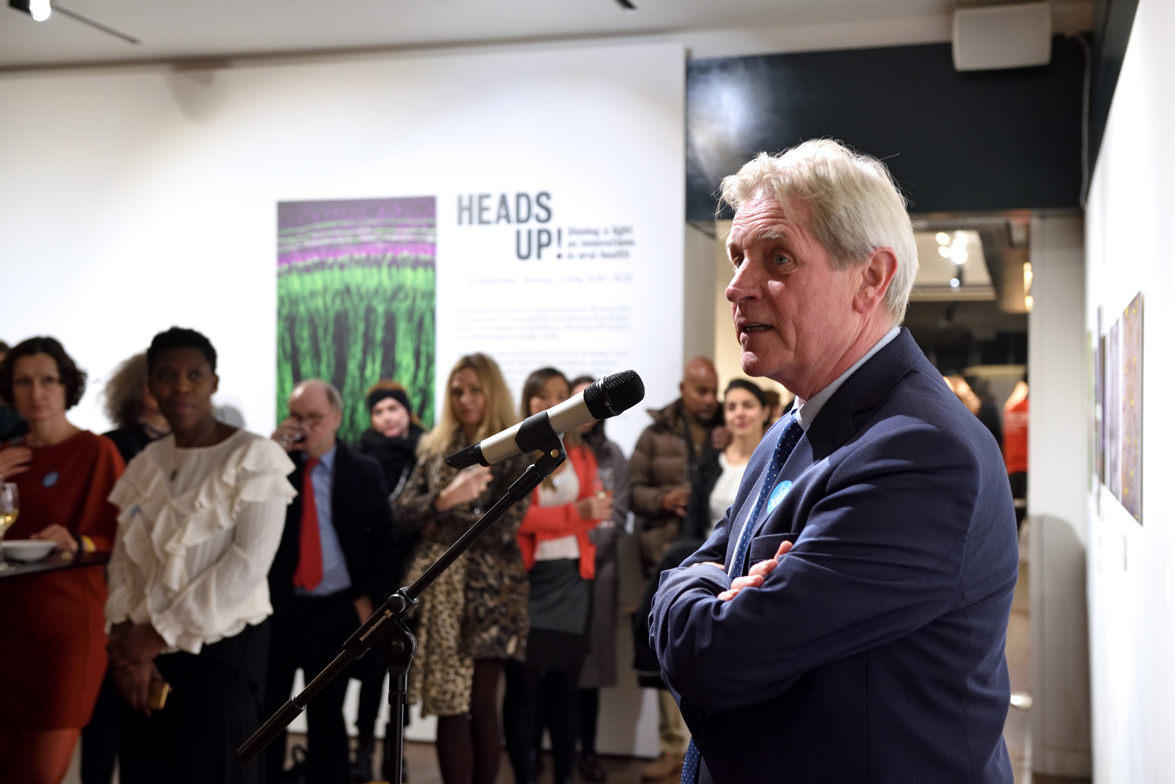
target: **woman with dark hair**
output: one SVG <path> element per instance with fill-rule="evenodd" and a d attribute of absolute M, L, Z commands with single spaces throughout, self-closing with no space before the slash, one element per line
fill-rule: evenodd
<path fill-rule="evenodd" d="M 277 442 L 217 421 L 211 401 L 218 385 L 215 348 L 200 332 L 174 327 L 155 336 L 147 353 L 149 387 L 173 433 L 149 445 L 133 461 L 109 497 L 121 510 L 118 533 L 108 571 L 110 589 L 105 616 L 111 627 L 109 650 L 116 683 L 127 706 L 120 728 L 120 781 L 124 784 L 151 784 L 162 781 L 190 784 L 242 784 L 262 781 L 261 759 L 242 764 L 235 751 L 259 725 L 268 658 L 270 605 L 267 576 L 284 527 L 285 508 L 296 492 L 285 477 L 295 468 Z"/>
<path fill-rule="evenodd" d="M 64 778 L 81 728 L 89 721 L 106 668 L 105 637 L 102 609 L 107 593 L 101 565 L 14 577 L 0 581 L 0 758 L 0 782 L 53 783 Z M 0 397 L 10 401 L 29 426 L 29 434 L 0 451 L 0 480 L 16 483 L 22 504 L 20 517 L 8 532 L 8 539 L 32 538 L 53 541 L 58 549 L 70 553 L 110 550 L 115 531 L 117 510 L 106 499 L 125 465 L 111 441 L 73 426 L 65 415 L 82 397 L 86 376 L 53 337 L 36 337 L 17 344 L 0 364 Z"/>
<path fill-rule="evenodd" d="M 601 488 L 596 457 L 574 431 L 563 436 L 568 459 L 533 492 L 530 506 L 517 535 L 530 580 L 529 613 L 530 625 L 525 662 L 507 663 L 507 689 L 503 708 L 507 747 L 518 784 L 534 782 L 535 726 L 539 716 L 544 717 L 551 733 L 556 784 L 568 784 L 573 780 L 576 738 L 578 734 L 578 684 L 588 646 L 588 627 L 596 551 L 588 532 L 612 517 L 612 500 Z M 527 418 L 566 400 L 571 393 L 565 375 L 552 367 L 532 372 L 523 386 L 521 412 Z"/>
<path fill-rule="evenodd" d="M 747 465 L 772 420 L 773 415 L 768 395 L 756 384 L 741 377 L 730 381 L 724 393 L 722 408 L 725 426 L 731 437 L 730 443 L 723 449 L 706 449 L 700 461 L 683 527 L 683 537 L 699 545 L 705 541 L 733 503 Z"/>
<path fill-rule="evenodd" d="M 419 647 L 412 671 L 408 702 L 422 702 L 423 715 L 438 715 L 436 751 L 444 784 L 493 784 L 497 779 L 501 753 L 497 698 L 505 661 L 524 659 L 527 627 L 527 580 L 516 532 L 529 503 L 524 501 L 511 508 L 423 593 L 415 611 Z M 447 465 L 444 458 L 517 422 L 507 386 L 495 361 L 477 352 L 458 359 L 446 381 L 446 397 L 437 426 L 420 440 L 419 460 L 393 507 L 399 529 L 421 536 L 403 582 L 412 582 L 489 509 L 524 472 L 528 461 L 521 455 L 490 466 L 456 470 Z"/>
<path fill-rule="evenodd" d="M 625 533 L 629 510 L 630 482 L 628 461 L 620 446 L 606 437 L 604 420 L 598 420 L 579 429 L 579 436 L 596 457 L 603 490 L 612 496 L 612 521 L 604 521 L 588 534 L 596 548 L 596 571 L 592 589 L 592 608 L 589 629 L 590 648 L 579 681 L 579 727 L 580 753 L 577 769 L 587 781 L 602 782 L 607 778 L 597 758 L 595 745 L 599 713 L 600 688 L 615 685 L 618 681 L 616 659 L 616 627 L 619 614 L 619 541 Z M 596 380 L 591 376 L 581 376 L 571 382 L 571 395 L 579 394 Z"/>
<path fill-rule="evenodd" d="M 171 428 L 149 391 L 146 352 L 141 352 L 130 357 L 118 366 L 104 389 L 104 411 L 108 419 L 117 427 L 104 435 L 116 444 L 124 460 L 128 462 L 152 442 L 167 435 Z"/>
<path fill-rule="evenodd" d="M 387 486 L 391 493 L 390 502 L 400 493 L 416 463 L 416 450 L 424 430 L 414 413 L 405 388 L 394 380 L 382 379 L 368 390 L 366 401 L 370 416 L 370 428 L 362 434 L 358 448 L 360 452 L 375 458 L 383 469 Z M 361 682 L 357 720 L 357 746 L 351 768 L 351 781 L 366 782 L 373 778 L 372 764 L 375 724 L 383 698 L 383 687 L 387 664 L 380 653 L 373 651 L 353 664 L 352 675 Z M 403 535 L 399 539 L 401 557 L 413 547 L 416 537 Z M 389 581 L 399 588 L 400 576 L 398 563 L 395 573 L 389 575 Z M 391 778 L 391 773 L 386 767 L 390 758 L 385 749 L 383 778 Z"/>

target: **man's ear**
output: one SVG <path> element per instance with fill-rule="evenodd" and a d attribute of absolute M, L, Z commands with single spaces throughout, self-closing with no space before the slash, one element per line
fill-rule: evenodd
<path fill-rule="evenodd" d="M 874 250 L 866 261 L 860 268 L 858 287 L 854 295 L 854 309 L 863 315 L 873 312 L 883 301 L 896 273 L 898 263 L 892 248 L 882 247 Z"/>
<path fill-rule="evenodd" d="M 218 391 L 219 381 L 219 376 L 213 372 L 212 377 L 212 387 L 211 391 L 214 395 Z"/>

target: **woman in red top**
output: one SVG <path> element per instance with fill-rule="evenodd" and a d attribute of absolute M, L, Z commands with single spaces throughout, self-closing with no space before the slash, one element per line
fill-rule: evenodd
<path fill-rule="evenodd" d="M 56 784 L 65 776 L 80 730 L 89 720 L 106 667 L 104 606 L 106 590 L 102 566 L 94 566 L 0 579 L 0 729 L 0 783 Z M 73 426 L 64 413 L 80 400 L 86 378 L 54 338 L 40 337 L 24 341 L 9 352 L 0 368 L 0 397 L 11 402 L 30 427 L 27 436 L 0 451 L 0 479 L 17 484 L 23 511 L 5 538 L 53 540 L 59 550 L 73 553 L 111 550 L 118 511 L 106 499 L 125 465 L 112 441 Z"/>
<path fill-rule="evenodd" d="M 588 647 L 588 627 L 591 599 L 591 583 L 595 570 L 595 547 L 587 533 L 611 516 L 611 499 L 601 492 L 596 459 L 574 431 L 563 436 L 569 459 L 537 489 L 517 535 L 530 582 L 528 611 L 530 620 L 526 662 L 507 662 L 507 695 L 503 710 L 508 750 L 518 784 L 533 781 L 533 761 L 543 722 L 550 728 L 557 784 L 572 782 L 578 719 L 578 682 Z M 532 372 L 524 385 L 521 405 L 524 417 L 544 411 L 570 397 L 567 377 L 551 367 Z"/>

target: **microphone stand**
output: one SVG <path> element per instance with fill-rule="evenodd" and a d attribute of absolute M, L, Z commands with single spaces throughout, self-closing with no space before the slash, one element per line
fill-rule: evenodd
<path fill-rule="evenodd" d="M 526 498 L 563 463 L 566 456 L 559 434 L 548 424 L 543 428 L 533 417 L 528 420 L 527 444 L 520 441 L 526 452 L 541 451 L 541 455 L 490 509 L 411 585 L 394 592 L 343 645 L 343 651 L 298 694 L 290 699 L 253 734 L 237 751 L 238 757 L 246 762 L 252 760 L 290 724 L 325 686 L 344 671 L 350 663 L 375 648 L 385 655 L 390 680 L 389 699 L 391 718 L 388 726 L 393 735 L 387 747 L 392 753 L 389 769 L 398 783 L 402 769 L 404 714 L 407 696 L 408 674 L 417 646 L 415 639 L 404 622 L 404 616 L 414 607 L 423 591 L 462 554 L 515 503 Z M 446 459 L 452 466 L 455 456 Z"/>

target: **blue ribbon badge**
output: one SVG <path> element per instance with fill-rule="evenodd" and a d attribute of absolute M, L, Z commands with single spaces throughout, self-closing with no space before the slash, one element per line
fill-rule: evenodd
<path fill-rule="evenodd" d="M 784 480 L 774 489 L 770 497 L 767 509 L 768 515 L 776 509 L 792 486 L 792 481 L 788 480 Z"/>
<path fill-rule="evenodd" d="M 55 485 L 60 477 L 57 471 L 52 471 L 44 476 L 42 483 L 44 487 L 51 487 Z"/>

